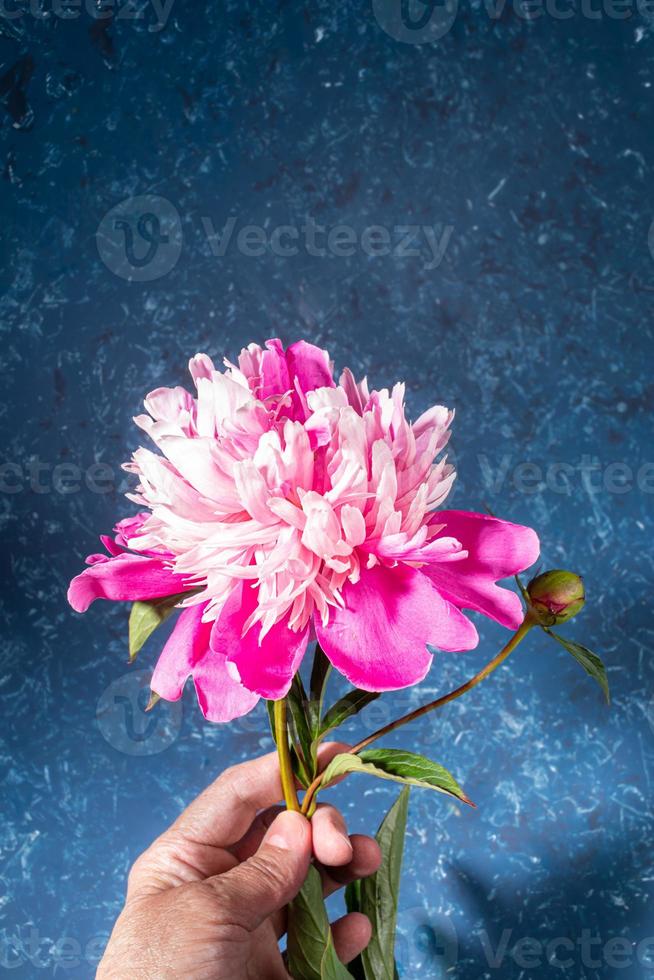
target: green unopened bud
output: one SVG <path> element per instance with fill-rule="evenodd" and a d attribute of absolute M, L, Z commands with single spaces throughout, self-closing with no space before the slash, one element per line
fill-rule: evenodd
<path fill-rule="evenodd" d="M 563 623 L 574 617 L 583 608 L 585 601 L 585 592 L 582 578 L 574 573 L 562 570 L 550 570 L 535 577 L 527 586 L 530 603 L 542 626 L 551 626 Z"/>

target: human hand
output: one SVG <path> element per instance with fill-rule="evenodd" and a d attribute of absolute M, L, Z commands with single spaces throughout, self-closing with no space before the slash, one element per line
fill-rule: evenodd
<path fill-rule="evenodd" d="M 380 864 L 379 848 L 372 838 L 360 835 L 348 837 L 342 815 L 330 805 L 319 806 L 310 824 L 302 815 L 272 806 L 282 796 L 276 752 L 224 771 L 137 860 L 130 872 L 125 906 L 117 921 L 97 973 L 97 980 L 289 980 L 277 941 L 285 932 L 286 906 L 302 887 L 313 854 L 322 876 L 325 896 L 351 881 L 372 874 Z M 349 962 L 369 943 L 371 928 L 367 917 L 352 912 L 332 925 L 336 951 L 343 962 Z M 343 746 L 324 746 L 324 763 Z"/>

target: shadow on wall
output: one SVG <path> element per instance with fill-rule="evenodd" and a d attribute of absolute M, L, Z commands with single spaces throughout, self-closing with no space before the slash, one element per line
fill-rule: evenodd
<path fill-rule="evenodd" d="M 468 865 L 450 866 L 450 873 L 462 906 L 474 924 L 464 935 L 459 935 L 455 969 L 444 975 L 455 975 L 458 980 L 478 980 L 485 978 L 536 980 L 555 977 L 636 980 L 654 976 L 654 922 L 647 906 L 652 897 L 651 880 L 639 870 L 648 860 L 645 843 L 630 848 L 623 842 L 612 847 L 609 843 L 600 848 L 588 849 L 537 881 L 532 876 L 516 883 L 497 884 Z M 445 935 L 436 939 L 433 949 L 447 955 L 453 937 Z M 650 821 L 650 831 L 654 831 L 654 821 Z"/>

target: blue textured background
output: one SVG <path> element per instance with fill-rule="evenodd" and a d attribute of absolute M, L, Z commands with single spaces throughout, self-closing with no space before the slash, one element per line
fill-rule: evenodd
<path fill-rule="evenodd" d="M 534 636 L 491 682 L 403 736 L 453 770 L 479 807 L 463 811 L 441 797 L 413 792 L 401 901 L 399 959 L 403 977 L 544 977 L 654 977 L 654 949 L 637 945 L 653 934 L 652 689 L 652 308 L 654 264 L 647 237 L 654 210 L 653 155 L 654 22 L 645 9 L 619 21 L 596 0 L 593 17 L 570 4 L 571 18 L 520 19 L 509 2 L 499 18 L 467 3 L 443 38 L 403 44 L 383 30 L 369 3 L 175 2 L 163 30 L 146 3 L 141 20 L 36 17 L 18 3 L 22 15 L 0 20 L 3 392 L 2 547 L 3 585 L 0 888 L 1 968 L 16 977 L 89 976 L 121 901 L 126 870 L 135 856 L 222 767 L 271 747 L 262 711 L 228 730 L 204 723 L 189 691 L 182 708 L 143 718 L 140 685 L 159 643 L 150 643 L 133 674 L 126 667 L 126 609 L 101 604 L 79 618 L 65 606 L 65 587 L 102 531 L 131 511 L 119 466 L 138 442 L 131 420 L 151 387 L 186 382 L 186 360 L 196 351 L 234 356 L 250 339 L 307 337 L 378 386 L 406 378 L 412 415 L 436 401 L 457 407 L 453 447 L 460 476 L 450 503 L 534 524 L 542 535 L 545 565 L 574 567 L 587 577 L 588 608 L 566 631 L 605 657 L 615 700 L 610 711 L 577 665 L 543 635 Z M 273 255 L 249 256 L 232 242 L 223 256 L 212 254 L 205 227 L 220 229 L 231 215 L 243 225 L 348 224 L 359 234 L 369 225 L 452 227 L 443 261 L 430 270 L 424 237 L 417 255 Z M 422 689 L 387 697 L 347 730 L 352 738 L 465 679 L 499 647 L 502 630 L 482 623 L 482 645 L 471 654 L 441 655 Z M 148 264 L 147 241 L 136 236 L 137 282 L 126 278 L 124 234 L 107 213 L 123 200 L 141 195 L 167 238 Z M 392 787 L 359 779 L 335 791 L 355 830 L 373 830 L 395 794 Z M 521 966 L 510 950 L 523 937 L 577 942 L 570 967 Z M 629 967 L 613 964 L 615 937 L 630 941 Z M 504 956 L 494 968 L 486 955 L 504 940 Z"/>

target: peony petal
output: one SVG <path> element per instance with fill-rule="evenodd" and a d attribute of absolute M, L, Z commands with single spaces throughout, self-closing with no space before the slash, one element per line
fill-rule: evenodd
<path fill-rule="evenodd" d="M 214 449 L 215 440 L 203 437 L 191 439 L 180 436 L 165 436 L 160 441 L 160 448 L 184 480 L 209 501 L 224 500 L 225 494 L 229 491 L 231 482 L 220 468 L 215 458 Z"/>
<path fill-rule="evenodd" d="M 471 649 L 477 645 L 478 637 L 474 626 L 456 609 L 442 598 L 422 572 L 404 565 L 391 568 L 377 565 L 370 569 L 362 568 L 359 581 L 354 585 L 348 582 L 342 592 L 346 608 L 330 609 L 329 623 L 326 627 L 314 616 L 314 623 L 318 640 L 331 663 L 354 684 L 364 690 L 381 691 L 397 689 L 417 683 L 426 676 L 433 658 L 426 648 L 427 643 L 445 650 Z"/>
<path fill-rule="evenodd" d="M 144 525 L 150 516 L 150 512 L 140 512 L 135 515 L 122 519 L 115 524 L 114 531 L 116 535 L 115 541 L 117 545 L 126 548 L 131 547 L 130 541 L 141 533 Z"/>
<path fill-rule="evenodd" d="M 69 587 L 67 597 L 70 604 L 77 612 L 85 612 L 96 598 L 118 601 L 137 601 L 163 597 L 186 591 L 185 578 L 176 574 L 166 567 L 161 559 L 123 553 L 94 564 L 73 579 Z"/>
<path fill-rule="evenodd" d="M 100 540 L 106 549 L 110 556 L 114 557 L 121 554 L 125 554 L 126 548 L 119 543 L 117 539 L 112 538 L 108 535 L 100 535 Z M 86 560 L 87 564 L 95 563 L 88 560 L 92 558 L 94 559 L 101 558 L 106 561 L 107 555 L 94 556 L 88 556 Z"/>
<path fill-rule="evenodd" d="M 186 681 L 199 661 L 207 653 L 212 623 L 203 624 L 201 620 L 206 604 L 199 604 L 181 610 L 175 626 L 160 655 L 154 670 L 150 685 L 153 691 L 166 700 L 175 701 L 180 698 Z"/>
<path fill-rule="evenodd" d="M 193 398 L 183 387 L 172 388 L 160 387 L 149 393 L 144 402 L 146 410 L 155 421 L 165 421 L 178 423 L 181 415 L 191 413 L 193 406 Z"/>
<path fill-rule="evenodd" d="M 271 627 L 260 642 L 261 624 L 256 622 L 243 636 L 244 625 L 257 607 L 257 589 L 241 581 L 235 587 L 228 598 L 214 627 L 211 638 L 212 649 L 224 655 L 230 663 L 234 664 L 244 685 L 267 699 L 278 699 L 286 695 L 306 649 L 310 627 L 296 633 L 287 627 L 288 615 Z"/>
<path fill-rule="evenodd" d="M 202 659 L 193 672 L 193 678 L 199 705 L 205 718 L 212 722 L 229 722 L 250 712 L 260 700 L 259 695 L 249 690 L 231 676 L 228 663 L 224 657 L 209 648 L 206 656 Z"/>
<path fill-rule="evenodd" d="M 190 359 L 188 367 L 194 381 L 197 383 L 199 379 L 211 379 L 215 370 L 213 362 L 209 356 L 203 353 L 199 353 Z"/>
<path fill-rule="evenodd" d="M 293 387 L 289 374 L 283 347 L 280 340 L 275 337 L 265 342 L 267 350 L 263 352 L 261 359 L 261 369 L 262 373 L 260 390 L 258 396 L 263 400 L 271 396 L 285 394 Z"/>
<path fill-rule="evenodd" d="M 198 701 L 205 718 L 213 722 L 228 722 L 249 712 L 259 700 L 258 696 L 247 690 L 230 676 L 225 658 L 210 649 L 210 637 L 213 623 L 202 623 L 202 617 L 207 604 L 199 604 L 182 610 L 173 631 L 160 655 L 151 680 L 151 689 L 165 699 L 171 701 L 179 700 L 188 676 L 193 676 Z"/>
<path fill-rule="evenodd" d="M 538 536 L 530 527 L 509 523 L 487 515 L 462 511 L 438 511 L 432 520 L 444 525 L 443 533 L 457 539 L 468 553 L 468 557 L 443 566 L 436 562 L 423 567 L 422 571 L 429 577 L 443 597 L 458 607 L 475 610 L 495 620 L 507 628 L 518 629 L 524 614 L 520 598 L 516 593 L 495 584 L 497 580 L 515 575 L 532 565 L 538 558 L 540 547 Z"/>
<path fill-rule="evenodd" d="M 291 378 L 297 379 L 300 389 L 305 393 L 318 388 L 327 387 L 331 388 L 335 387 L 328 352 L 302 340 L 291 345 L 286 352 L 286 358 Z"/>

